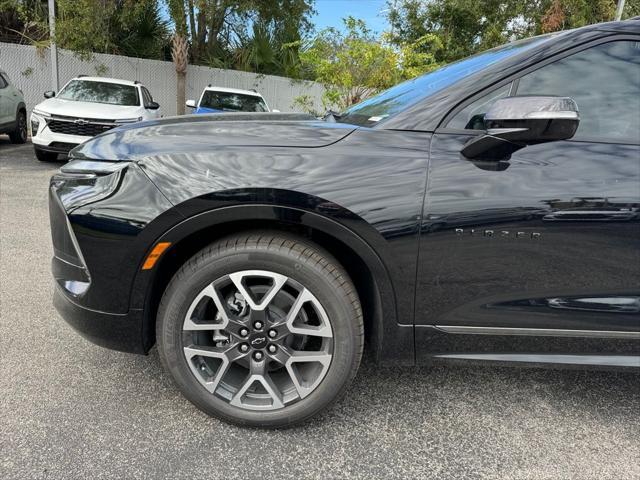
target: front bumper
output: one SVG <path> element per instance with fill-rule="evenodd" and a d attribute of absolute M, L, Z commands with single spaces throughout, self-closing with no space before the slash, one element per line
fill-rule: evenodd
<path fill-rule="evenodd" d="M 32 138 L 32 142 L 36 148 L 46 149 L 47 148 L 52 148 L 53 144 L 67 144 L 76 146 L 92 138 L 88 136 L 71 135 L 52 132 L 45 123 L 41 123 L 37 133 Z"/>
<path fill-rule="evenodd" d="M 63 142 L 52 142 L 45 146 L 40 145 L 34 142 L 34 147 L 36 150 L 54 153 L 63 154 L 69 154 L 67 153 L 78 145 L 78 144 Z"/>
<path fill-rule="evenodd" d="M 113 313 L 101 311 L 86 305 L 86 295 L 91 286 L 92 278 L 65 209 L 54 185 L 49 188 L 49 212 L 54 254 L 52 261 L 52 271 L 55 282 L 54 305 L 64 320 L 84 337 L 95 344 L 108 348 L 133 353 L 145 353 L 151 345 L 146 345 L 142 337 L 142 310 L 129 309 L 127 313 Z"/>
<path fill-rule="evenodd" d="M 55 282 L 54 305 L 64 320 L 84 337 L 95 344 L 108 348 L 133 353 L 145 353 L 151 345 L 145 345 L 142 336 L 142 311 L 131 309 L 125 314 L 110 313 L 96 310 L 79 304 L 91 283 L 91 277 L 61 201 L 53 189 L 50 189 L 50 202 L 49 206 L 54 254 L 52 261 L 52 271 Z"/>
<path fill-rule="evenodd" d="M 128 162 L 100 162 L 73 160 L 52 177 L 49 188 L 49 208 L 53 253 L 52 270 L 56 288 L 55 304 L 63 318 L 88 339 L 102 346 L 127 352 L 146 353 L 155 341 L 153 320 L 144 315 L 144 294 L 148 285 L 144 283 L 134 291 L 134 282 L 149 248 L 153 242 L 168 227 L 161 223 L 157 229 L 147 227 L 150 222 L 172 207 L 136 164 Z M 168 216 L 174 221 L 183 218 L 177 214 Z M 148 272 L 142 272 L 143 278 L 150 279 Z"/>
<path fill-rule="evenodd" d="M 53 302 L 56 309 L 65 321 L 82 336 L 93 343 L 103 347 L 130 353 L 145 354 L 150 346 L 143 341 L 142 328 L 143 310 L 131 310 L 125 314 L 114 314 L 87 309 L 73 302 L 60 286 L 56 284 Z"/>

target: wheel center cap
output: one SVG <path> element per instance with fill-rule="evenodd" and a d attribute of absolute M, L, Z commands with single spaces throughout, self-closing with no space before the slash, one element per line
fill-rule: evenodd
<path fill-rule="evenodd" d="M 258 333 L 251 336 L 249 342 L 251 346 L 255 349 L 260 349 L 264 348 L 267 344 L 268 341 L 266 336 L 262 333 Z"/>

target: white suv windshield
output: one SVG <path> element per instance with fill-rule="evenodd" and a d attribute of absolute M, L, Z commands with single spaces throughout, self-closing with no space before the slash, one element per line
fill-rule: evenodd
<path fill-rule="evenodd" d="M 258 96 L 235 93 L 206 90 L 203 95 L 200 105 L 201 108 L 205 108 L 218 110 L 229 111 L 254 112 L 266 112 L 267 108 L 263 99 Z"/>
<path fill-rule="evenodd" d="M 87 102 L 127 106 L 136 106 L 140 105 L 138 90 L 135 86 L 118 84 L 106 82 L 79 80 L 73 80 L 58 94 L 58 98 L 69 100 Z"/>

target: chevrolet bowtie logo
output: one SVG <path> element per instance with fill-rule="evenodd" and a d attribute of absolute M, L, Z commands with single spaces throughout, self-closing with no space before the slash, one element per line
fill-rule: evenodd
<path fill-rule="evenodd" d="M 73 123 L 80 125 L 85 125 L 89 123 L 87 120 L 81 119 L 75 119 Z"/>

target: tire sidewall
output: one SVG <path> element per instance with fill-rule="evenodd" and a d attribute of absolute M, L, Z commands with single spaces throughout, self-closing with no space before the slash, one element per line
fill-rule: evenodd
<path fill-rule="evenodd" d="M 21 144 L 26 142 L 28 137 L 28 128 L 26 116 L 26 113 L 22 111 L 19 111 L 16 117 L 16 126 L 14 131 L 10 135 L 10 139 L 14 144 L 17 143 Z"/>
<path fill-rule="evenodd" d="M 18 116 L 18 129 L 17 127 L 19 137 L 21 143 L 25 143 L 27 139 L 28 135 L 28 128 L 26 116 L 25 112 L 21 112 Z"/>
<path fill-rule="evenodd" d="M 354 319 L 358 312 L 344 290 L 332 284 L 332 274 L 324 268 L 321 263 L 307 258 L 295 258 L 291 253 L 252 246 L 248 248 L 241 247 L 216 255 L 205 255 L 187 263 L 169 286 L 159 314 L 158 333 L 161 355 L 168 369 L 184 395 L 199 408 L 210 414 L 244 425 L 283 426 L 300 422 L 312 416 L 329 404 L 346 389 L 360 360 L 361 344 L 362 335 Z M 257 411 L 245 410 L 231 405 L 225 400 L 207 391 L 194 376 L 183 353 L 182 325 L 189 306 L 199 292 L 213 281 L 227 274 L 249 269 L 275 272 L 296 280 L 310 291 L 322 305 L 331 323 L 333 334 L 333 355 L 331 363 L 321 383 L 306 397 L 282 409 L 271 411 Z"/>

